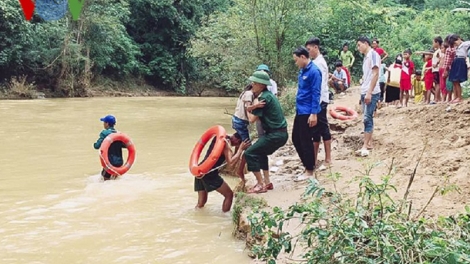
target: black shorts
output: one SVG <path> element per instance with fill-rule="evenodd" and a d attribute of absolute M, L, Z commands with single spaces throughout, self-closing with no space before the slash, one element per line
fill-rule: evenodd
<path fill-rule="evenodd" d="M 386 87 L 385 101 L 386 103 L 390 103 L 396 101 L 398 101 L 400 98 L 400 89 L 399 87 L 395 87 L 388 85 Z"/>
<path fill-rule="evenodd" d="M 102 176 L 106 179 L 110 179 L 112 175 L 107 172 L 107 171 L 103 169 L 101 173 Z"/>
<path fill-rule="evenodd" d="M 435 84 L 439 84 L 440 83 L 439 72 L 433 72 L 433 80 Z"/>
<path fill-rule="evenodd" d="M 115 176 L 117 175 L 112 175 L 109 173 L 104 169 L 103 169 L 101 173 L 101 174 L 103 177 L 103 178 L 107 180 L 111 178 L 111 176 Z M 115 167 L 120 167 L 124 164 L 122 163 L 111 163 L 111 165 L 113 165 Z"/>
<path fill-rule="evenodd" d="M 331 140 L 331 135 L 328 122 L 327 113 L 328 103 L 324 102 L 321 102 L 321 110 L 319 114 L 317 114 L 317 124 L 314 128 L 312 132 L 313 141 L 316 142 L 320 142 L 322 138 L 324 142 L 325 141 Z"/>
<path fill-rule="evenodd" d="M 195 178 L 194 185 L 194 191 L 198 192 L 199 191 L 205 191 L 210 192 L 219 189 L 222 185 L 224 181 L 222 177 L 219 175 L 218 171 L 215 171 L 208 174 L 207 174 L 202 178 L 201 179 Z"/>

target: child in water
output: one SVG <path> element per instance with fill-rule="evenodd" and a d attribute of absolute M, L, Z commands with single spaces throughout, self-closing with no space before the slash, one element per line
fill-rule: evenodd
<path fill-rule="evenodd" d="M 99 138 L 94 144 L 94 148 L 99 149 L 104 139 L 109 135 L 118 131 L 114 127 L 116 123 L 116 118 L 112 115 L 108 115 L 100 119 L 103 123 L 104 130 L 100 133 Z M 125 148 L 125 145 L 120 141 L 114 141 L 110 146 L 108 152 L 108 158 L 111 164 L 116 167 L 119 167 L 123 165 L 122 148 Z M 104 168 L 101 173 L 104 181 L 109 180 L 112 178 L 114 179 L 117 175 L 112 175 L 108 173 Z"/>

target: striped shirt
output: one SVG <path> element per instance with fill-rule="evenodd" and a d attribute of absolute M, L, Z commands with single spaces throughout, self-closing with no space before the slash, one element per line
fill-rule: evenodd
<path fill-rule="evenodd" d="M 444 60 L 444 66 L 443 68 L 448 71 L 449 71 L 453 62 L 455 58 L 456 51 L 455 48 L 450 48 L 450 47 L 446 49 Z"/>

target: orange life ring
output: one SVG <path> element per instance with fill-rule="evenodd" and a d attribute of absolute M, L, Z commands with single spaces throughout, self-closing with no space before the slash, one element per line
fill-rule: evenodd
<path fill-rule="evenodd" d="M 125 174 L 131 167 L 135 161 L 136 154 L 135 147 L 129 136 L 123 133 L 117 132 L 118 133 L 113 133 L 107 136 L 102 143 L 100 150 L 100 159 L 102 167 L 110 174 L 115 176 L 119 176 Z M 113 166 L 110 162 L 108 157 L 108 153 L 110 145 L 116 141 L 121 141 L 125 145 L 129 152 L 128 157 L 126 162 L 123 166 L 117 167 Z"/>
<path fill-rule="evenodd" d="M 358 113 L 352 109 L 348 107 L 338 106 L 333 106 L 330 110 L 329 112 L 332 117 L 336 119 L 345 120 L 353 120 L 357 118 L 358 117 Z M 347 115 L 345 115 L 336 111 L 339 111 L 346 112 Z"/>
<path fill-rule="evenodd" d="M 200 177 L 207 173 L 215 164 L 224 150 L 225 144 L 226 132 L 224 128 L 220 125 L 216 125 L 208 129 L 201 137 L 197 142 L 192 152 L 189 163 L 189 167 L 191 174 L 197 177 Z M 199 165 L 199 161 L 200 155 L 204 147 L 207 143 L 214 135 L 216 138 L 216 142 L 213 149 L 206 160 Z"/>

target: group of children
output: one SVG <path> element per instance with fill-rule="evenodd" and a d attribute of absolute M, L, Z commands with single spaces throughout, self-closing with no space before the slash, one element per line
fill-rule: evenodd
<path fill-rule="evenodd" d="M 434 38 L 433 43 L 433 47 L 430 51 L 421 52 L 424 65 L 422 70 L 416 70 L 413 62 L 411 59 L 412 52 L 407 50 L 395 57 L 395 62 L 388 67 L 383 63 L 381 67 L 379 81 L 381 85 L 382 92 L 381 101 L 385 99 L 385 103 L 399 107 L 407 107 L 410 96 L 414 96 L 414 102 L 426 104 L 447 103 L 453 104 L 463 102 L 461 83 L 467 81 L 468 77 L 468 70 L 470 66 L 468 59 L 468 51 L 470 47 L 470 41 L 463 41 L 458 34 L 452 34 L 447 36 L 444 40 L 439 36 Z M 433 100 L 430 99 L 433 94 Z"/>

